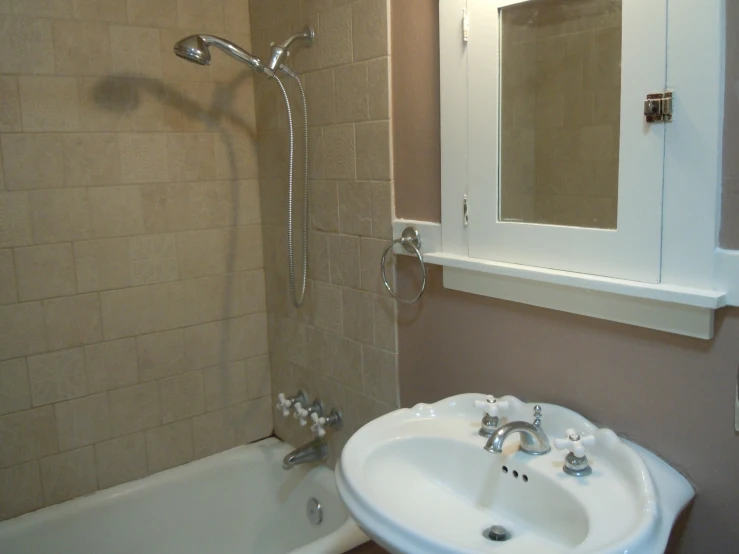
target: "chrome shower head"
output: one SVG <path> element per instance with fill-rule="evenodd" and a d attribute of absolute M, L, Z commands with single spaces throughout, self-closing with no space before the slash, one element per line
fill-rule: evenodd
<path fill-rule="evenodd" d="M 252 68 L 269 76 L 273 76 L 273 72 L 270 68 L 266 67 L 260 59 L 237 45 L 225 39 L 209 35 L 191 35 L 180 40 L 174 46 L 174 53 L 178 56 L 188 61 L 201 65 L 209 65 L 211 61 L 210 46 L 215 46 L 232 57 L 248 65 Z"/>
<path fill-rule="evenodd" d="M 200 35 L 191 35 L 177 42 L 174 46 L 174 53 L 181 58 L 194 63 L 205 66 L 210 65 L 211 57 L 208 46 Z"/>

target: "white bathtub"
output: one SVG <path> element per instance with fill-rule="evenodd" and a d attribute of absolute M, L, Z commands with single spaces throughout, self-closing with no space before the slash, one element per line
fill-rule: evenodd
<path fill-rule="evenodd" d="M 281 460 L 292 448 L 276 439 L 270 438 L 254 444 L 238 448 L 139 480 L 0 523 L 0 554 L 342 554 L 368 540 L 349 516 L 337 493 L 333 472 L 326 467 L 281 469 Z M 314 526 L 308 519 L 306 507 L 310 498 L 319 499 L 323 509 L 323 522 Z"/>

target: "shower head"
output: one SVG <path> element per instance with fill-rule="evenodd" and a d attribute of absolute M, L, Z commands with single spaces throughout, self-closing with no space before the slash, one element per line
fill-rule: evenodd
<path fill-rule="evenodd" d="M 248 65 L 253 69 L 266 74 L 270 77 L 274 75 L 272 70 L 264 65 L 260 59 L 237 45 L 225 39 L 209 35 L 199 35 L 186 36 L 174 45 L 174 53 L 178 56 L 188 61 L 201 65 L 210 65 L 211 59 L 210 46 L 215 46 L 232 57 Z"/>
<path fill-rule="evenodd" d="M 199 65 L 210 65 L 211 57 L 208 46 L 200 35 L 191 35 L 177 42 L 174 47 L 174 53 L 179 57 Z"/>

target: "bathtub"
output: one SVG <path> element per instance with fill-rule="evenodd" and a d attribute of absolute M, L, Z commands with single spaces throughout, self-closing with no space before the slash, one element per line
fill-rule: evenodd
<path fill-rule="evenodd" d="M 338 496 L 333 472 L 325 467 L 298 467 L 290 471 L 281 469 L 281 460 L 292 448 L 277 439 L 272 438 L 237 448 L 189 464 L 0 523 L 0 554 L 338 554 L 346 552 L 368 540 L 350 517 Z M 320 524 L 312 524 L 307 514 L 307 504 L 313 497 L 321 503 L 323 519 Z"/>

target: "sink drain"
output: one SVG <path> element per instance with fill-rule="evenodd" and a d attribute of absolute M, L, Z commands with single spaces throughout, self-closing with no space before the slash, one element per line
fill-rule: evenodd
<path fill-rule="evenodd" d="M 483 531 L 483 536 L 488 539 L 492 541 L 501 542 L 510 539 L 510 534 L 506 528 L 502 526 L 498 525 L 493 525 Z"/>
<path fill-rule="evenodd" d="M 308 500 L 307 507 L 307 515 L 310 522 L 314 525 L 318 525 L 322 523 L 323 519 L 323 507 L 317 498 L 312 498 Z"/>

